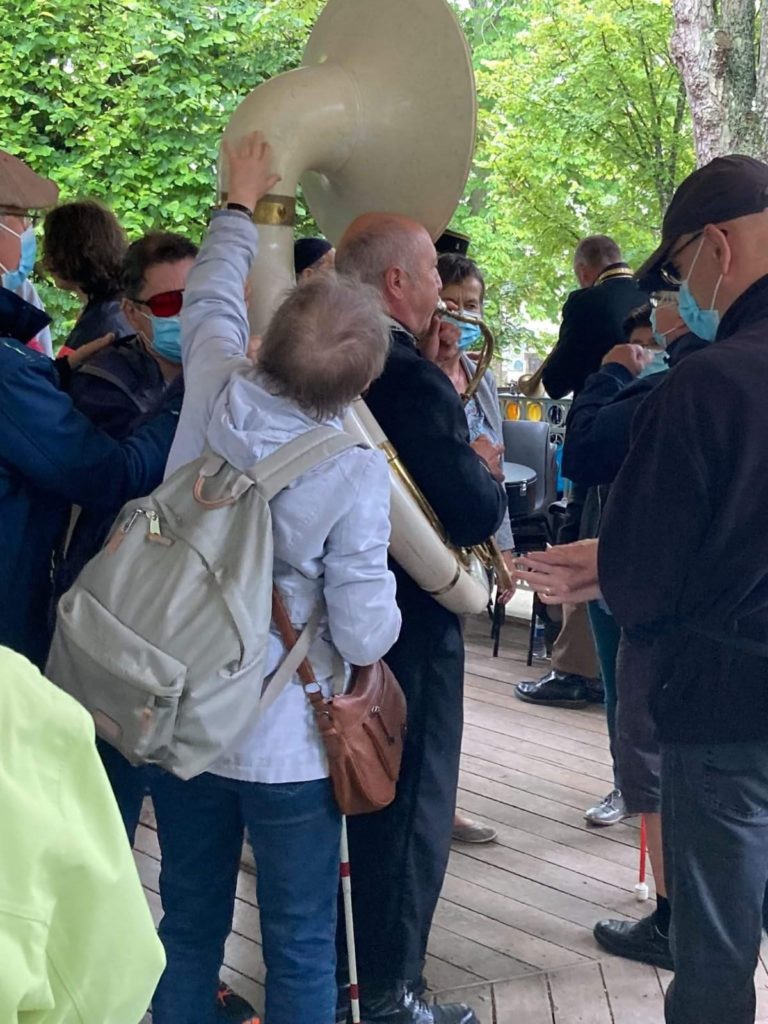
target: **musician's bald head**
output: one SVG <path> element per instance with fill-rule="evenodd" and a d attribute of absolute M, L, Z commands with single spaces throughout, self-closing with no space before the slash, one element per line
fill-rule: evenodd
<path fill-rule="evenodd" d="M 437 254 L 429 234 L 423 225 L 403 215 L 371 212 L 361 215 L 348 227 L 337 249 L 336 266 L 339 273 L 354 277 L 378 290 L 389 314 L 419 337 L 427 331 L 438 300 L 441 283 L 437 270 Z"/>

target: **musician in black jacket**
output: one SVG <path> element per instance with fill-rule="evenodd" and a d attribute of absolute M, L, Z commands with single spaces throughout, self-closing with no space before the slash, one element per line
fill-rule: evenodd
<path fill-rule="evenodd" d="M 605 354 L 614 346 L 624 341 L 622 325 L 631 311 L 647 302 L 647 297 L 639 288 L 628 265 L 623 262 L 621 252 L 615 241 L 608 236 L 594 235 L 580 241 L 575 251 L 573 269 L 581 288 L 570 293 L 563 307 L 558 342 L 548 357 L 542 372 L 542 381 L 545 389 L 552 398 L 559 399 L 571 392 L 578 394 L 589 375 L 597 371 Z"/>
<path fill-rule="evenodd" d="M 423 965 L 432 918 L 447 867 L 457 786 L 463 717 L 462 712 L 464 651 L 461 620 L 433 600 L 393 561 L 403 622 L 400 638 L 386 659 L 402 685 L 408 701 L 408 734 L 396 800 L 386 811 L 349 819 L 349 826 L 363 1022 L 376 1024 L 475 1024 L 475 1014 L 464 1004 L 430 1006 L 421 999 Z M 471 446 L 461 399 L 444 373 L 431 361 L 443 330 L 456 330 L 434 316 L 440 287 L 435 249 L 425 228 L 404 218 L 373 214 L 358 219 L 348 230 L 337 251 L 337 269 L 378 287 L 392 320 L 392 348 L 383 374 L 371 387 L 365 400 L 456 545 L 473 545 L 494 534 L 507 510 L 497 449 L 480 439 Z"/>

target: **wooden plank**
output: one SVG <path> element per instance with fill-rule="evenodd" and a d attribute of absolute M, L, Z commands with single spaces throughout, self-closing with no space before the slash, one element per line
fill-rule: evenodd
<path fill-rule="evenodd" d="M 468 1003 L 473 1010 L 480 1024 L 495 1024 L 493 989 L 491 985 L 483 985 L 470 988 L 461 988 L 457 990 L 447 990 L 436 993 L 435 1002 L 444 1003 Z"/>
<path fill-rule="evenodd" d="M 480 911 L 457 904 L 444 898 L 440 901 L 433 922 L 446 930 L 465 937 L 505 954 L 525 965 L 527 969 L 535 969 L 543 964 L 552 967 L 578 962 L 583 957 L 555 946 L 520 930 L 486 916 Z"/>
<path fill-rule="evenodd" d="M 575 895 L 570 895 L 530 879 L 488 864 L 481 870 L 475 860 L 453 851 L 450 858 L 449 869 L 451 873 L 467 880 L 480 880 L 485 887 L 508 896 L 532 907 L 538 908 L 591 930 L 596 922 L 606 916 L 606 908 Z M 626 902 L 632 902 L 629 895 Z M 504 977 L 498 973 L 497 978 Z"/>
<path fill-rule="evenodd" d="M 603 960 L 601 966 L 609 1003 L 615 1024 L 664 1024 L 664 1000 L 655 968 L 616 957 Z"/>
<path fill-rule="evenodd" d="M 538 817 L 534 811 L 524 810 L 465 789 L 460 789 L 458 795 L 458 806 L 465 811 L 497 824 L 507 824 L 524 832 L 549 839 L 566 847 L 595 855 L 602 859 L 636 870 L 638 861 L 637 848 L 629 844 L 611 841 L 610 834 L 616 826 L 606 829 L 581 829 L 549 819 Z M 457 844 L 456 849 L 462 848 Z"/>
<path fill-rule="evenodd" d="M 460 788 L 530 812 L 542 817 L 591 834 L 600 833 L 610 842 L 621 843 L 637 847 L 639 829 L 630 827 L 624 822 L 602 829 L 597 829 L 586 822 L 582 813 L 576 809 L 481 776 L 460 770 Z"/>
<path fill-rule="evenodd" d="M 531 719 L 546 720 L 564 729 L 588 732 L 596 737 L 607 738 L 607 728 L 604 705 L 591 704 L 584 708 L 576 709 L 559 708 L 522 701 L 515 694 L 515 684 L 493 679 L 471 672 L 465 672 L 465 695 L 490 704 L 509 708 Z"/>
<path fill-rule="evenodd" d="M 608 764 L 581 758 L 572 752 L 563 751 L 556 745 L 543 745 L 506 731 L 505 726 L 494 728 L 494 723 L 485 716 L 481 717 L 472 713 L 472 708 L 466 708 L 465 713 L 465 731 L 475 729 L 480 732 L 482 741 L 492 748 L 497 746 L 506 749 L 510 749 L 535 760 L 561 766 L 581 776 L 597 779 L 609 784 L 609 789 L 613 778 L 612 767 Z"/>
<path fill-rule="evenodd" d="M 481 980 L 515 977 L 530 972 L 530 966 L 470 938 L 465 935 L 450 931 L 434 924 L 430 934 L 428 948 L 429 952 L 440 959 L 461 969 L 478 975 Z M 452 985 L 453 989 L 460 986 Z"/>
<path fill-rule="evenodd" d="M 479 757 L 470 744 L 463 754 L 461 763 L 464 770 L 507 785 L 533 795 L 544 797 L 574 809 L 582 813 L 598 799 L 594 793 L 583 792 L 571 787 L 540 779 L 529 764 L 527 772 L 498 763 L 486 751 Z"/>
<path fill-rule="evenodd" d="M 452 874 L 450 868 L 443 887 L 443 899 L 474 910 L 491 923 L 498 921 L 524 934 L 530 944 L 523 958 L 537 968 L 553 968 L 570 965 L 587 959 L 597 959 L 604 954 L 595 942 L 590 928 L 567 921 L 538 908 L 527 905 L 475 882 Z"/>
<path fill-rule="evenodd" d="M 611 1017 L 599 964 L 583 965 L 576 968 L 553 973 L 549 975 L 550 991 L 555 1024 L 613 1024 Z"/>
<path fill-rule="evenodd" d="M 474 973 L 455 966 L 428 952 L 425 965 L 424 976 L 430 992 L 463 988 L 483 983 L 484 979 Z"/>
<path fill-rule="evenodd" d="M 606 883 L 600 880 L 513 849 L 497 843 L 492 844 L 462 845 L 461 852 L 467 857 L 537 882 L 559 892 L 576 896 L 606 910 L 638 918 L 647 916 L 647 909 L 639 905 L 628 888 Z"/>
<path fill-rule="evenodd" d="M 570 786 L 593 796 L 607 792 L 612 783 L 612 772 L 610 768 L 599 767 L 597 775 L 587 775 L 570 763 L 566 767 L 529 753 L 522 752 L 514 741 L 504 744 L 498 742 L 498 735 L 479 728 L 466 725 L 464 731 L 464 748 L 467 752 L 502 765 L 536 773 L 539 778 Z"/>
<path fill-rule="evenodd" d="M 586 760 L 605 765 L 611 765 L 611 757 L 609 751 L 601 746 L 562 736 L 552 736 L 544 723 L 538 719 L 535 726 L 521 720 L 521 716 L 511 709 L 491 707 L 479 701 L 468 699 L 465 702 L 465 719 L 471 723 L 522 740 L 533 743 L 548 750 L 576 755 Z"/>
<path fill-rule="evenodd" d="M 495 845 L 504 847 L 524 853 L 594 879 L 599 879 L 620 889 L 624 892 L 633 890 L 637 877 L 637 866 L 634 862 L 624 865 L 620 865 L 590 852 L 584 852 L 547 839 L 498 822 L 494 822 L 498 834 Z M 455 848 L 469 854 L 478 847 L 457 843 Z M 600 851 L 606 844 L 595 844 Z M 483 820 L 490 820 L 483 816 Z"/>
<path fill-rule="evenodd" d="M 494 995 L 497 1024 L 553 1024 L 553 1019 L 548 982 L 542 974 L 494 985 Z"/>

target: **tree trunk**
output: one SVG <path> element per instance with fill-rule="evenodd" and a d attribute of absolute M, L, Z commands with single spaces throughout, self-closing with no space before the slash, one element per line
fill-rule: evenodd
<path fill-rule="evenodd" d="M 756 0 L 673 0 L 675 27 L 671 41 L 671 52 L 684 80 L 693 120 L 696 153 L 700 165 L 717 156 L 738 151 L 762 158 L 766 158 L 766 108 L 761 99 L 765 99 L 768 56 L 764 46 L 758 47 L 756 32 Z M 766 34 L 767 18 L 763 20 L 762 31 Z"/>

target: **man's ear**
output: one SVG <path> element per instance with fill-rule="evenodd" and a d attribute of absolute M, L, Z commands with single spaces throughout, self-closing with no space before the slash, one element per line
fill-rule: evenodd
<path fill-rule="evenodd" d="M 133 301 L 123 296 L 121 303 L 121 310 L 133 329 L 138 333 L 145 332 L 145 327 L 142 321 L 143 319 L 137 310 Z"/>
<path fill-rule="evenodd" d="M 403 280 L 405 275 L 401 268 L 397 266 L 393 266 L 386 271 L 384 277 L 384 281 L 386 293 L 395 298 L 401 298 L 403 294 Z"/>
<path fill-rule="evenodd" d="M 714 225 L 708 225 L 705 231 L 714 248 L 714 254 L 720 266 L 720 271 L 723 275 L 727 275 L 732 264 L 733 258 L 733 253 L 728 232 Z"/>

